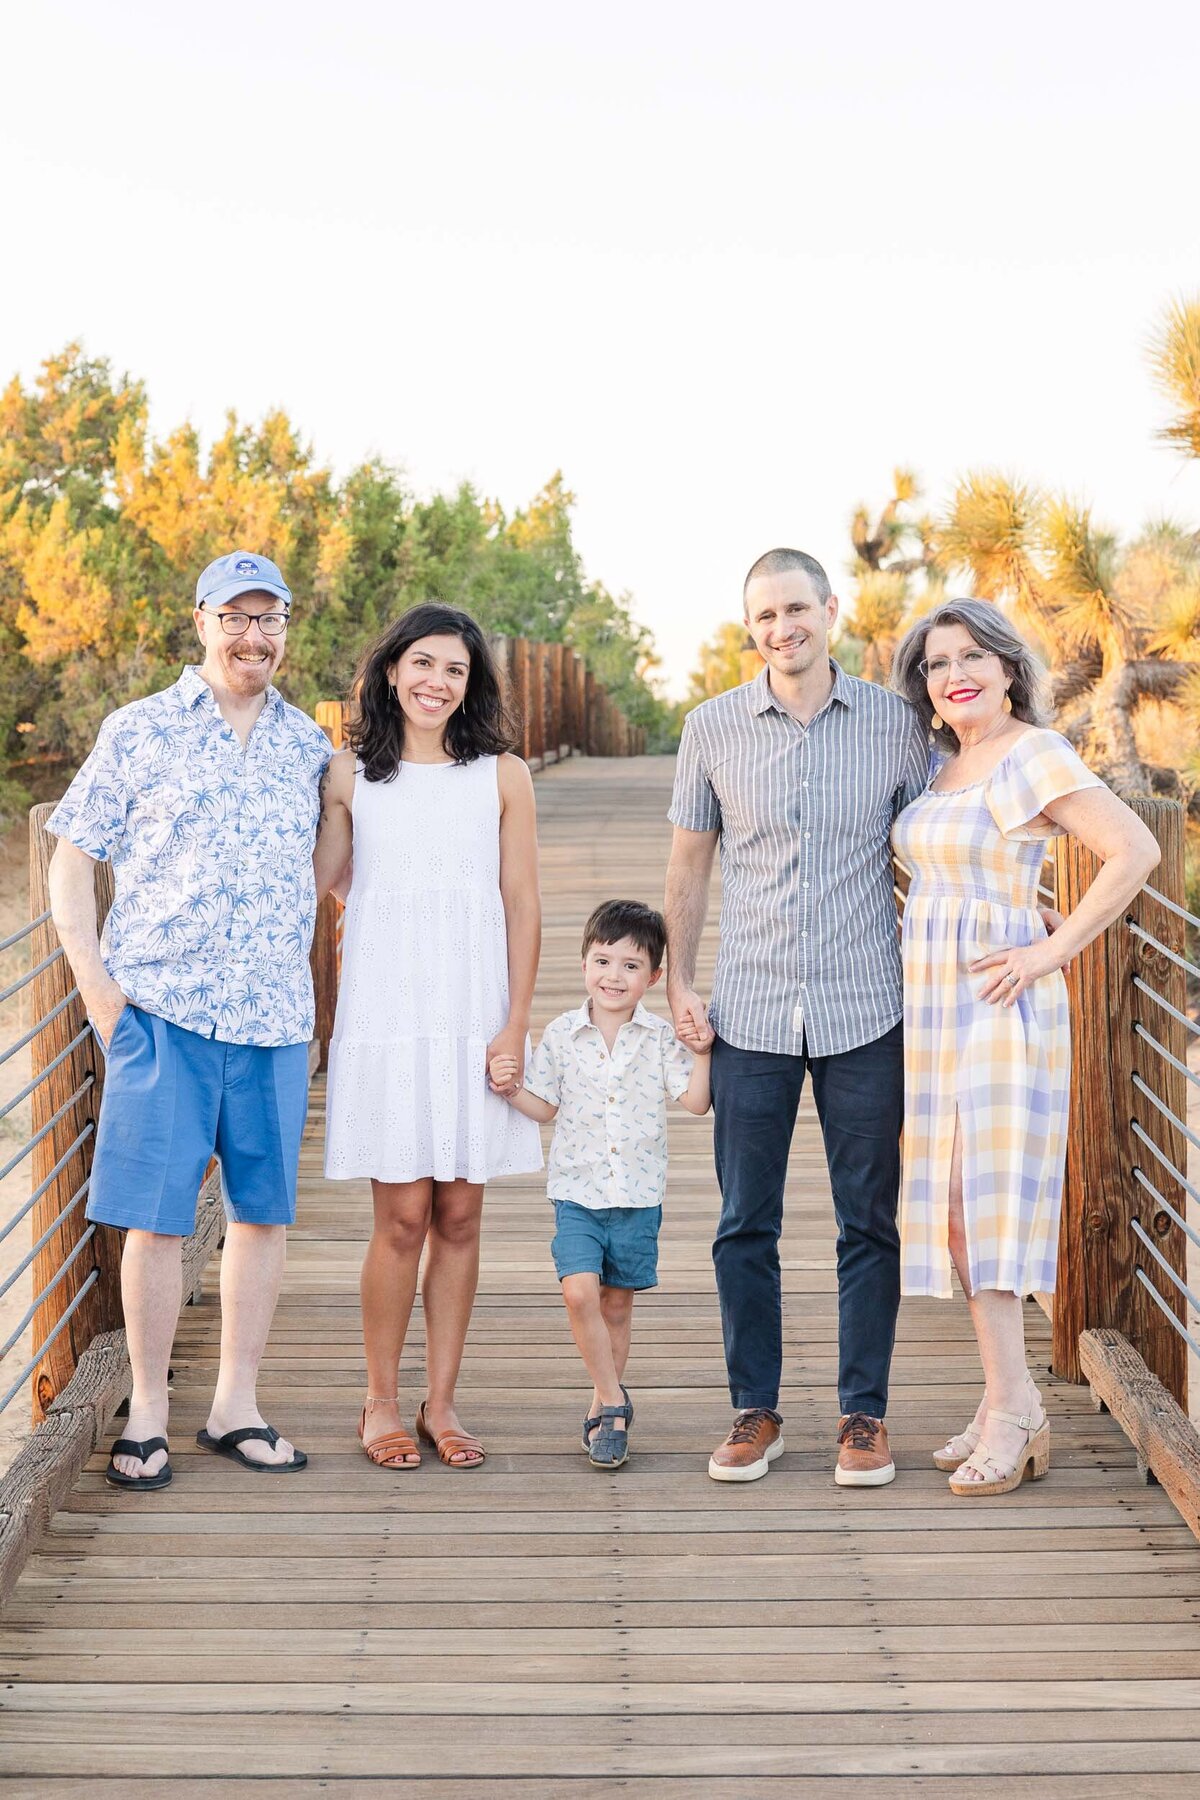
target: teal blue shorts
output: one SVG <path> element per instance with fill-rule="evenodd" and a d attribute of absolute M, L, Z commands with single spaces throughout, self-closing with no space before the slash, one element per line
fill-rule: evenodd
<path fill-rule="evenodd" d="M 268 1047 L 237 1045 L 202 1036 L 129 1004 L 120 1015 L 106 1053 L 105 1078 L 86 1217 L 114 1226 L 184 1237 L 193 1232 L 199 1191 L 211 1156 L 220 1160 L 226 1210 L 233 1223 L 286 1224 L 294 1222 L 299 1148 L 308 1108 L 307 1045 Z"/>
<path fill-rule="evenodd" d="M 662 1215 L 662 1206 L 639 1208 L 630 1207 L 591 1209 L 570 1201 L 554 1200 L 556 1227 L 551 1249 L 560 1282 L 566 1275 L 588 1272 L 595 1273 L 603 1286 L 645 1290 L 657 1286 L 657 1248 Z"/>

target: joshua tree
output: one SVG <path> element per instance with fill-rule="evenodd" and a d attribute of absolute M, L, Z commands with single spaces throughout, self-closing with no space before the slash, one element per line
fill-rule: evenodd
<path fill-rule="evenodd" d="M 914 577 L 925 576 L 927 589 L 932 578 L 935 558 L 933 521 L 925 515 L 913 517 L 911 510 L 922 497 L 915 473 L 899 467 L 893 473 L 893 491 L 873 526 L 867 506 L 859 505 L 851 518 L 851 537 L 854 554 L 848 570 L 857 583 L 847 630 L 861 645 L 861 667 L 863 676 L 880 682 L 888 678 L 895 649 L 915 599 Z"/>
<path fill-rule="evenodd" d="M 977 595 L 1010 605 L 1014 617 L 1037 640 L 1049 667 L 1058 725 L 1121 794 L 1160 792 L 1188 799 L 1200 817 L 1192 785 L 1182 769 L 1148 761 L 1139 750 L 1136 721 L 1144 702 L 1156 700 L 1188 705 L 1200 681 L 1200 540 L 1169 524 L 1151 527 L 1126 548 L 1092 522 L 1090 509 L 1063 497 L 1048 498 L 997 473 L 971 474 L 960 481 L 939 534 L 940 553 L 948 566 L 969 569 Z"/>
<path fill-rule="evenodd" d="M 1200 458 L 1200 300 L 1185 301 L 1180 299 L 1168 305 L 1151 345 L 1151 365 L 1156 383 L 1177 410 L 1174 417 L 1156 434 L 1165 442 L 1192 458 Z"/>

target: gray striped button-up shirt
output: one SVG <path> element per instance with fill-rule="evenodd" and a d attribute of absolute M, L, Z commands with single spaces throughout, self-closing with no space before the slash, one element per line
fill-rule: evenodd
<path fill-rule="evenodd" d="M 765 668 L 755 680 L 701 704 L 685 721 L 669 817 L 674 825 L 698 832 L 718 830 L 722 877 L 719 955 L 709 1011 L 713 1027 L 725 1041 L 745 1049 L 817 1056 L 842 1053 L 882 1036 L 902 1017 L 901 970 L 889 835 L 894 817 L 927 785 L 927 738 L 909 704 L 883 687 L 850 677 L 835 664 L 831 698 L 806 728 L 776 703 Z"/>

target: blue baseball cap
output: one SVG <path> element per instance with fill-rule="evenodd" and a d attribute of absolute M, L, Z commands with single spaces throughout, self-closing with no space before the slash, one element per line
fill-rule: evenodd
<path fill-rule="evenodd" d="M 292 596 L 277 565 L 265 557 L 238 550 L 214 560 L 201 573 L 196 586 L 196 607 L 218 608 L 244 593 L 260 591 L 273 595 L 290 608 Z"/>

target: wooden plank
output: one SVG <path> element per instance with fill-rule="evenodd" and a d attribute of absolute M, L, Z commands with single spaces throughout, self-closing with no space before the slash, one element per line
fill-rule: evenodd
<path fill-rule="evenodd" d="M 467 1478 L 427 1460 L 415 1475 L 391 1476 L 368 1465 L 353 1436 L 363 1369 L 357 1279 L 371 1209 L 367 1186 L 323 1180 L 319 1081 L 302 1155 L 300 1213 L 259 1389 L 263 1406 L 312 1456 L 303 1478 L 273 1483 L 216 1462 L 191 1444 L 211 1394 L 219 1343 L 215 1270 L 181 1321 L 173 1360 L 172 1487 L 142 1507 L 103 1486 L 101 1450 L 80 1476 L 0 1621 L 6 1763 L 24 1792 L 103 1794 L 130 1767 L 164 1792 L 389 1792 L 402 1768 L 406 1795 L 584 1796 L 859 1793 L 875 1782 L 888 1794 L 1129 1796 L 1195 1791 L 1200 1723 L 1200 1552 L 1162 1490 L 1145 1485 L 1118 1424 L 1048 1374 L 1049 1328 L 1036 1307 L 1027 1308 L 1027 1339 L 1053 1424 L 1051 1477 L 993 1506 L 959 1504 L 927 1459 L 932 1446 L 972 1414 L 982 1379 L 966 1306 L 921 1302 L 902 1308 L 889 1417 L 901 1477 L 886 1491 L 838 1490 L 831 1479 L 838 1345 L 832 1209 L 817 1120 L 806 1098 L 793 1147 L 784 1238 L 786 1452 L 765 1482 L 731 1490 L 708 1481 L 705 1461 L 729 1420 L 710 1247 L 716 1200 L 709 1125 L 674 1113 L 659 1290 L 639 1298 L 629 1377 L 638 1405 L 631 1461 L 616 1479 L 596 1474 L 576 1448 L 585 1389 L 548 1259 L 549 1213 L 538 1178 L 493 1183 L 485 1200 L 482 1280 L 459 1391 L 464 1417 L 484 1432 L 489 1461 Z M 560 762 L 538 777 L 547 927 L 536 1022 L 578 1001 L 578 928 L 605 893 L 661 894 L 670 760 L 606 763 L 593 756 Z M 400 1373 L 408 1414 L 422 1394 L 425 1328 L 418 1302 Z M 594 737 L 637 747 L 594 700 Z M 711 974 L 715 919 L 700 979 Z"/>

